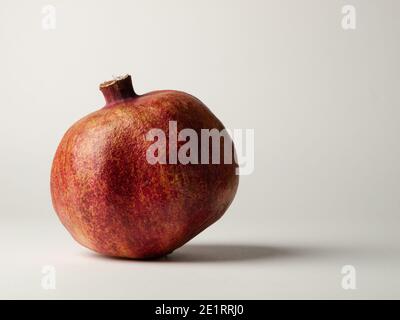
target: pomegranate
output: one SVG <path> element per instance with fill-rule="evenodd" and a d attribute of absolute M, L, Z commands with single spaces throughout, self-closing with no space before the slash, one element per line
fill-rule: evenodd
<path fill-rule="evenodd" d="M 59 145 L 54 158 L 51 173 L 51 191 L 53 206 L 63 224 L 77 242 L 90 249 L 105 255 L 137 259 L 153 258 L 166 255 L 184 244 L 220 218 L 233 200 L 238 186 L 237 166 L 236 161 L 215 163 L 211 160 L 207 163 L 196 161 L 182 163 L 173 156 L 171 123 L 175 123 L 177 132 L 187 127 L 200 136 L 202 129 L 215 129 L 222 131 L 225 127 L 202 102 L 187 93 L 169 90 L 151 92 L 143 95 L 137 95 L 132 87 L 131 77 L 127 75 L 101 84 L 100 88 L 106 100 L 105 106 L 78 121 L 66 132 Z M 147 154 L 157 139 L 149 140 L 149 132 L 155 128 L 165 132 L 167 145 L 165 151 L 160 148 L 153 156 L 167 159 L 166 163 L 149 161 Z M 220 139 L 219 150 L 223 150 L 230 137 Z M 204 148 L 199 148 L 197 159 L 203 158 Z M 186 141 L 176 141 L 176 152 Z"/>

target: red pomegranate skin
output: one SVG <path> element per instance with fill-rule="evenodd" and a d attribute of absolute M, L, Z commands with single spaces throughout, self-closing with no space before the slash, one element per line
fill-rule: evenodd
<path fill-rule="evenodd" d="M 232 202 L 237 189 L 239 180 L 236 172 L 237 164 L 150 164 L 146 159 L 146 151 L 153 141 L 146 141 L 146 133 L 153 128 L 161 128 L 165 133 L 168 141 L 169 121 L 177 121 L 178 132 L 185 128 L 192 128 L 198 133 L 200 141 L 200 129 L 224 129 L 223 125 L 202 102 L 187 93 L 169 90 L 152 92 L 141 96 L 135 94 L 132 87 L 130 75 L 122 79 L 108 82 L 100 86 L 107 102 L 105 107 L 88 115 L 77 122 L 66 132 L 59 145 L 54 158 L 51 173 L 51 192 L 53 205 L 60 220 L 76 241 L 82 245 L 101 254 L 118 257 L 138 259 L 153 258 L 166 255 L 184 244 L 220 218 Z"/>

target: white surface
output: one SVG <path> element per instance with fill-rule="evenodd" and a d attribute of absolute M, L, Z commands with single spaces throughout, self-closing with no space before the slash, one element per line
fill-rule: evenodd
<path fill-rule="evenodd" d="M 357 30 L 344 31 L 341 26 L 343 1 L 335 0 L 245 0 L 60 1 L 2 0 L 0 6 L 0 86 L 1 90 L 0 161 L 0 247 L 1 253 L 0 298 L 364 298 L 400 298 L 399 238 L 400 186 L 400 63 L 400 2 L 396 0 L 350 1 L 357 11 Z M 224 219 L 164 261 L 136 262 L 100 258 L 75 244 L 57 220 L 50 201 L 49 176 L 52 158 L 62 135 L 72 123 L 105 104 L 97 86 L 112 75 L 131 73 L 136 91 L 140 93 L 160 89 L 176 89 L 190 92 L 206 103 L 228 128 L 255 128 L 255 173 L 241 179 L 237 197 Z M 357 291 L 345 291 L 340 287 L 342 265 L 355 265 L 357 273 Z M 40 287 L 42 265 L 55 265 L 57 273 L 57 290 L 47 292 Z M 55 5 L 57 21 L 56 30 L 42 30 L 42 7 L 48 4 Z"/>
<path fill-rule="evenodd" d="M 92 253 L 76 244 L 54 218 L 52 223 L 36 223 L 33 231 L 32 221 L 21 221 L 17 224 L 2 225 L 0 239 L 2 256 L 0 280 L 0 298 L 81 299 L 99 298 L 116 299 L 244 299 L 341 298 L 400 298 L 400 281 L 399 276 L 400 264 L 397 226 L 388 222 L 368 221 L 358 222 L 354 227 L 349 225 L 349 221 L 327 220 L 305 220 L 295 223 L 281 219 L 260 225 L 257 221 L 237 222 L 238 216 L 247 214 L 238 212 L 233 208 L 226 217 L 193 241 L 164 259 L 153 261 L 136 261 L 107 258 Z M 341 286 L 342 277 L 341 268 L 349 264 L 356 268 L 356 290 L 344 290 Z M 56 271 L 56 290 L 44 290 L 41 285 L 42 269 L 46 265 L 53 265 Z M 26 243 L 21 239 L 30 239 Z"/>

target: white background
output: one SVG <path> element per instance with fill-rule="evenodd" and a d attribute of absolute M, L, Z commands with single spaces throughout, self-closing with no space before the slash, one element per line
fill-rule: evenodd
<path fill-rule="evenodd" d="M 400 298 L 399 218 L 400 204 L 400 101 L 399 97 L 400 73 L 400 2 L 395 0 L 342 1 L 330 0 L 257 0 L 79 1 L 20 1 L 2 0 L 0 6 L 0 86 L 1 90 L 0 225 L 0 298 L 134 298 L 227 298 Z M 52 158 L 62 135 L 72 123 L 105 104 L 97 85 L 113 76 L 131 73 L 137 93 L 161 89 L 176 89 L 190 92 L 206 103 L 228 128 L 255 128 L 255 172 L 242 178 L 235 201 L 222 219 L 175 253 L 162 260 L 143 262 L 105 258 L 92 253 L 76 244 L 61 224 L 52 208 L 49 189 L 49 177 Z M 347 4 L 355 5 L 358 24 L 355 30 L 343 30 L 341 8 Z M 44 290 L 41 285 L 43 265 L 53 265 L 56 270 L 56 290 Z M 41 8 L 49 4 L 56 8 L 56 30 L 43 30 Z M 356 268 L 356 290 L 343 290 L 341 268 L 348 264 Z"/>

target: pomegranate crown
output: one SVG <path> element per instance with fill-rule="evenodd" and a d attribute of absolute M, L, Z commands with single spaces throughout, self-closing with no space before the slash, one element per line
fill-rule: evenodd
<path fill-rule="evenodd" d="M 100 89 L 103 94 L 106 101 L 106 105 L 109 105 L 119 101 L 135 97 L 136 94 L 133 88 L 131 76 L 128 73 L 127 75 L 115 77 L 113 80 L 106 81 L 100 84 Z"/>

